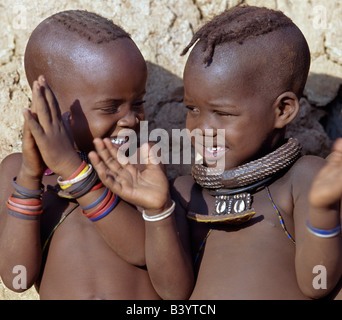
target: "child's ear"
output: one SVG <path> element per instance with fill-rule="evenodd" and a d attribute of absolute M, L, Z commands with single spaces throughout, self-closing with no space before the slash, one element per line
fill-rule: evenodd
<path fill-rule="evenodd" d="M 296 94 L 292 92 L 284 92 L 277 98 L 274 104 L 275 109 L 276 113 L 275 128 L 279 129 L 283 128 L 288 124 L 297 116 L 299 109 L 299 102 Z"/>

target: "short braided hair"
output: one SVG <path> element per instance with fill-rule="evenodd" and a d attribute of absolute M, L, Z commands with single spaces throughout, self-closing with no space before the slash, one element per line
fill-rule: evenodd
<path fill-rule="evenodd" d="M 95 13 L 90 12 L 83 10 L 67 10 L 55 14 L 46 19 L 45 22 L 51 21 L 56 22 L 61 25 L 67 30 L 74 32 L 80 35 L 80 37 L 87 39 L 94 43 L 100 43 L 113 41 L 119 38 L 130 38 L 130 35 L 119 26 L 115 24 L 110 20 L 103 17 Z"/>
<path fill-rule="evenodd" d="M 33 81 L 41 74 L 47 75 L 48 70 L 51 70 L 56 67 L 48 63 L 49 59 L 56 54 L 64 55 L 64 50 L 67 50 L 70 44 L 68 39 L 76 37 L 90 45 L 100 46 L 107 43 L 110 43 L 118 39 L 128 39 L 133 41 L 128 33 L 123 29 L 112 21 L 105 18 L 98 14 L 82 10 L 69 10 L 56 13 L 48 17 L 39 24 L 33 31 L 28 41 L 25 51 L 24 62 L 26 74 L 29 84 L 32 85 Z M 77 49 L 78 43 L 75 44 L 71 50 Z M 56 47 L 59 50 L 57 54 Z M 66 55 L 64 59 L 68 60 Z"/>
<path fill-rule="evenodd" d="M 204 44 L 204 51 L 208 51 L 204 57 L 204 63 L 208 63 L 213 58 L 215 47 L 220 44 L 232 42 L 243 43 L 243 41 L 249 38 L 256 37 L 271 32 L 278 29 L 294 25 L 291 19 L 289 18 L 281 12 L 263 7 L 247 6 L 238 6 L 225 11 L 200 28 L 194 35 L 189 44 L 188 44 L 180 55 L 185 55 L 192 46 L 199 40 Z"/>

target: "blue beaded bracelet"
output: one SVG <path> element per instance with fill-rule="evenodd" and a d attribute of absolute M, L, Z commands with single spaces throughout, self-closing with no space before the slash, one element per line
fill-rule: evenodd
<path fill-rule="evenodd" d="M 307 223 L 307 227 L 309 231 L 310 232 L 314 235 L 318 237 L 325 238 L 331 238 L 337 236 L 341 231 L 341 224 L 340 224 L 336 227 L 332 229 L 328 230 L 321 229 L 315 228 L 309 223 L 309 220 Z"/>

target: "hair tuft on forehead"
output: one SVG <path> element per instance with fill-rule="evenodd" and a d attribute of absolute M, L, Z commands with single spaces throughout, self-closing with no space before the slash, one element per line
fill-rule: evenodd
<path fill-rule="evenodd" d="M 120 27 L 115 24 L 110 20 L 103 17 L 97 14 L 86 11 L 80 10 L 71 10 L 67 11 L 63 11 L 55 14 L 46 20 L 48 22 L 49 20 L 57 23 L 61 25 L 67 30 L 71 32 L 76 32 L 79 36 L 92 42 L 100 44 L 100 43 L 113 41 L 119 38 L 130 38 L 130 35 Z"/>
<path fill-rule="evenodd" d="M 241 43 L 246 39 L 259 36 L 273 31 L 282 28 L 294 25 L 291 19 L 284 15 L 282 12 L 262 7 L 246 6 L 240 6 L 225 11 L 206 24 L 195 33 L 190 43 L 186 46 L 181 55 L 185 55 L 192 46 L 199 40 L 204 43 L 204 51 L 207 52 L 204 58 L 204 63 L 208 63 L 212 58 L 214 54 L 215 46 L 224 43 L 234 42 Z"/>

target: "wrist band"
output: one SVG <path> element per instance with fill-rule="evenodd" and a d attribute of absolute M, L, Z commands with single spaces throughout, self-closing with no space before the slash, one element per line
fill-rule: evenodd
<path fill-rule="evenodd" d="M 94 187 L 100 187 L 100 183 L 98 181 L 98 177 L 96 171 L 92 169 L 89 175 L 82 180 L 73 184 L 69 187 L 63 190 L 59 184 L 57 188 L 56 187 L 48 186 L 48 189 L 56 193 L 61 197 L 69 199 L 77 199 L 94 189 L 97 189 Z"/>
<path fill-rule="evenodd" d="M 73 181 L 80 177 L 82 177 L 82 181 L 83 179 L 83 175 L 87 173 L 89 169 L 89 166 L 84 162 L 85 165 L 82 163 L 81 167 L 74 172 L 72 176 L 71 176 L 66 180 L 61 180 L 61 182 L 59 182 L 61 189 L 66 189 L 72 186 L 72 184 L 64 184 L 72 181 Z"/>
<path fill-rule="evenodd" d="M 101 182 L 97 184 L 95 186 L 89 190 L 89 192 L 91 192 L 99 189 L 103 187 L 103 183 Z"/>
<path fill-rule="evenodd" d="M 41 210 L 42 206 L 41 203 L 40 203 L 36 205 L 32 205 L 28 203 L 29 204 L 22 204 L 12 201 L 10 197 L 8 200 L 8 203 L 12 206 L 22 209 L 26 209 L 31 211 L 36 210 L 38 211 Z"/>
<path fill-rule="evenodd" d="M 62 178 L 60 175 L 57 179 L 58 184 L 65 189 L 74 184 L 83 180 L 91 174 L 93 170 L 91 169 L 93 169 L 91 163 L 84 168 L 85 172 L 82 171 L 78 176 L 72 179 L 68 180 L 62 180 Z"/>
<path fill-rule="evenodd" d="M 309 220 L 307 223 L 307 227 L 309 231 L 309 232 L 318 237 L 325 238 L 331 238 L 337 236 L 341 231 L 341 224 L 340 224 L 336 227 L 332 229 L 328 230 L 321 229 L 315 228 L 309 223 Z"/>
<path fill-rule="evenodd" d="M 31 198 L 40 199 L 41 194 L 44 192 L 44 185 L 41 184 L 41 189 L 37 190 L 33 190 L 26 188 L 23 187 L 17 184 L 16 181 L 17 177 L 14 177 L 12 181 L 12 184 L 15 191 L 21 195 L 26 197 L 27 198 Z"/>
<path fill-rule="evenodd" d="M 147 221 L 159 221 L 164 219 L 171 215 L 175 209 L 175 203 L 172 199 L 172 204 L 170 208 L 159 214 L 152 216 L 147 215 L 144 209 L 142 212 L 142 215 L 144 220 Z"/>
<path fill-rule="evenodd" d="M 116 194 L 115 196 L 114 194 L 115 198 L 112 204 L 103 212 L 99 215 L 98 216 L 89 218 L 89 220 L 94 221 L 92 222 L 97 221 L 103 218 L 111 212 L 116 206 L 118 202 L 119 198 Z"/>
<path fill-rule="evenodd" d="M 38 220 L 40 219 L 40 215 L 30 215 L 22 214 L 12 210 L 8 209 L 8 214 L 9 214 L 14 217 L 24 220 Z"/>
<path fill-rule="evenodd" d="M 88 218 L 94 218 L 100 215 L 108 209 L 112 204 L 115 201 L 116 195 L 111 192 L 108 192 L 105 198 L 99 206 L 94 210 L 88 213 L 86 213 L 83 209 L 83 214 Z"/>
<path fill-rule="evenodd" d="M 113 195 L 113 193 L 107 190 L 99 199 L 102 199 L 99 201 L 95 201 L 97 206 L 99 204 L 100 204 L 97 208 L 90 212 L 86 213 L 85 210 L 90 209 L 95 207 L 95 205 L 92 205 L 90 208 L 89 206 L 83 209 L 83 213 L 88 217 L 90 217 L 92 216 L 104 208 L 110 201 Z"/>
<path fill-rule="evenodd" d="M 75 178 L 82 173 L 82 172 L 87 165 L 86 161 L 82 161 L 81 165 L 80 166 L 67 180 L 70 180 Z"/>
<path fill-rule="evenodd" d="M 38 220 L 43 211 L 42 202 L 42 200 L 31 200 L 30 198 L 26 199 L 14 197 L 14 195 L 10 196 L 6 203 L 7 208 L 9 214 L 17 218 L 19 218 L 25 220 Z"/>
<path fill-rule="evenodd" d="M 109 188 L 106 188 L 103 194 L 95 201 L 89 205 L 85 207 L 82 207 L 83 210 L 88 210 L 93 208 L 97 205 L 103 200 L 104 200 L 108 193 Z"/>

